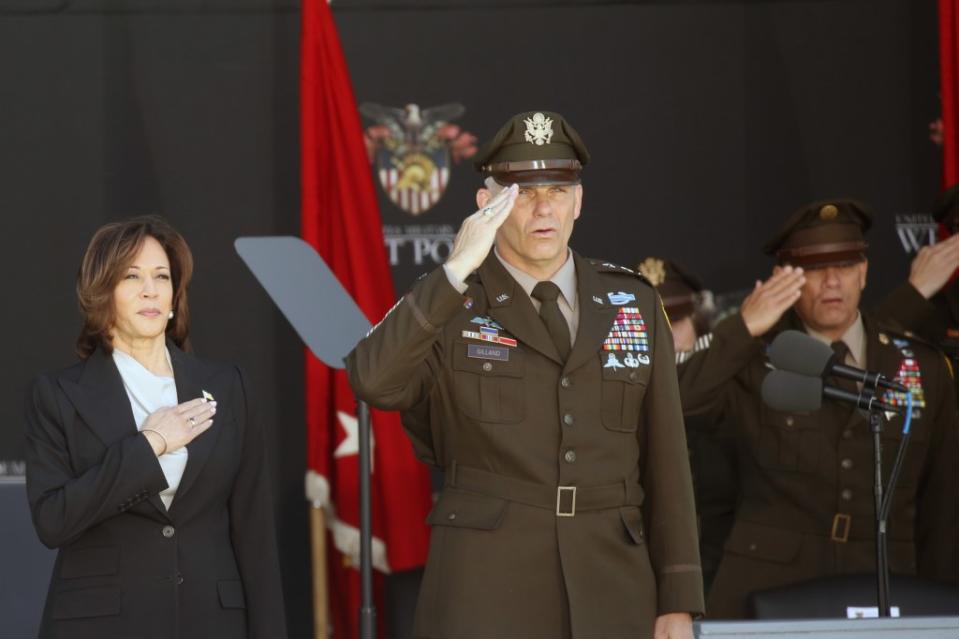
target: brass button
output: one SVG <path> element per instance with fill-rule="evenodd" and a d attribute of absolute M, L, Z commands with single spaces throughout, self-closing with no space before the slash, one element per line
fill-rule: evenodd
<path fill-rule="evenodd" d="M 845 439 L 851 439 L 853 436 L 853 432 L 851 429 L 847 429 L 843 431 L 842 436 Z"/>
<path fill-rule="evenodd" d="M 175 583 L 179 585 L 183 584 L 184 580 L 183 576 L 179 574 L 177 574 L 175 581 Z"/>
<path fill-rule="evenodd" d="M 750 543 L 748 547 L 750 551 L 756 551 L 758 547 L 756 543 Z"/>
<path fill-rule="evenodd" d="M 572 426 L 574 422 L 574 416 L 568 413 L 564 415 L 563 420 L 564 424 L 568 426 Z"/>
<path fill-rule="evenodd" d="M 166 525 L 162 528 L 161 533 L 165 538 L 172 538 L 175 534 L 175 530 L 173 526 Z"/>
<path fill-rule="evenodd" d="M 636 371 L 631 371 L 629 375 L 629 379 L 634 382 L 638 377 L 638 375 Z"/>
<path fill-rule="evenodd" d="M 450 513 L 448 516 L 448 520 L 452 521 L 456 519 L 456 514 L 454 513 Z"/>
<path fill-rule="evenodd" d="M 844 470 L 848 470 L 852 468 L 853 466 L 853 462 L 850 458 L 846 458 L 841 461 L 841 466 Z"/>
<path fill-rule="evenodd" d="M 488 372 L 492 370 L 492 364 L 489 362 L 484 362 L 482 367 L 484 371 Z"/>
<path fill-rule="evenodd" d="M 851 501 L 852 499 L 852 491 L 849 489 L 843 489 L 841 492 L 841 496 L 843 500 L 847 501 Z"/>
<path fill-rule="evenodd" d="M 561 380 L 560 383 L 563 388 L 569 388 L 571 385 L 571 381 L 568 376 L 564 376 Z"/>
<path fill-rule="evenodd" d="M 791 416 L 787 416 L 785 422 L 787 426 L 793 426 L 794 424 L 794 418 Z"/>
<path fill-rule="evenodd" d="M 569 450 L 565 453 L 564 458 L 567 463 L 574 463 L 576 460 L 576 454 L 574 450 Z"/>

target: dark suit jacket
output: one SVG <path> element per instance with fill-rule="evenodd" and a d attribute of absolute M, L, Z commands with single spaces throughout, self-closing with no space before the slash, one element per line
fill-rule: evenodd
<path fill-rule="evenodd" d="M 670 332 L 657 295 L 649 283 L 627 269 L 574 256 L 578 278 L 579 326 L 575 344 L 565 363 L 526 294 L 492 253 L 469 279 L 465 298 L 452 287 L 441 267 L 420 282 L 346 359 L 350 380 L 358 395 L 379 408 L 404 410 L 404 424 L 421 459 L 447 469 L 445 488 L 427 521 L 433 526 L 428 562 L 419 598 L 414 633 L 416 637 L 470 639 L 652 638 L 654 616 L 671 612 L 701 613 L 703 604 L 693 499 Z M 628 307 L 645 321 L 643 353 L 604 349 L 604 344 Z M 515 343 L 500 347 L 498 357 L 485 356 L 474 347 L 489 344 L 474 337 L 485 317 Z M 575 516 L 557 516 L 557 503 L 571 497 L 571 488 L 561 493 L 556 486 L 577 487 Z M 571 515 L 569 502 L 558 510 Z"/>
<path fill-rule="evenodd" d="M 168 344 L 180 402 L 199 397 L 204 389 L 219 401 L 213 426 L 188 445 L 189 460 L 169 513 L 157 495 L 168 485 L 147 439 L 137 432 L 128 397 L 111 357 L 100 351 L 74 366 L 36 378 L 27 399 L 27 488 L 34 524 L 42 543 L 58 550 L 40 631 L 40 639 L 283 638 L 286 633 L 263 429 L 248 418 L 243 378 L 237 368 L 203 361 Z"/>

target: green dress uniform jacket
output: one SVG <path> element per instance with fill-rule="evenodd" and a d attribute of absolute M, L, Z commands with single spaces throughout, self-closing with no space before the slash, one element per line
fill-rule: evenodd
<path fill-rule="evenodd" d="M 672 612 L 702 613 L 703 601 L 693 499 L 670 332 L 655 292 L 643 278 L 622 267 L 588 261 L 574 254 L 580 304 L 578 334 L 565 365 L 528 296 L 492 253 L 468 280 L 465 296 L 454 290 L 441 267 L 419 281 L 346 359 L 350 381 L 358 396 L 379 408 L 404 410 L 404 425 L 421 460 L 445 469 L 445 486 L 427 521 L 433 527 L 428 561 L 418 603 L 414 633 L 418 638 L 521 638 L 527 639 L 651 637 L 655 616 Z M 641 314 L 649 341 L 646 353 L 603 350 L 623 312 Z M 481 328 L 505 342 L 477 340 Z"/>
<path fill-rule="evenodd" d="M 826 399 L 820 409 L 810 414 L 783 413 L 766 407 L 759 394 L 762 381 L 769 369 L 765 348 L 781 330 L 803 328 L 792 310 L 762 339 L 752 338 L 738 313 L 717 325 L 711 347 L 692 356 L 679 370 L 684 412 L 693 415 L 726 414 L 738 428 L 740 495 L 733 528 L 706 604 L 710 618 L 743 618 L 749 616 L 748 597 L 752 592 L 829 575 L 874 572 L 875 554 L 872 436 L 865 416 L 850 406 Z M 889 519 L 889 564 L 892 573 L 956 580 L 952 572 L 957 502 L 959 493 L 957 428 L 959 424 L 949 373 L 942 357 L 934 349 L 865 317 L 867 368 L 894 378 L 903 370 L 918 369 L 922 392 L 915 408 L 907 453 Z M 882 436 L 883 471 L 887 481 L 901 438 L 903 418 L 897 415 L 886 423 Z"/>
<path fill-rule="evenodd" d="M 927 301 L 908 281 L 904 283 L 890 293 L 875 310 L 877 316 L 891 319 L 941 348 L 948 356 L 954 379 L 959 363 L 959 281 L 953 281 L 937 294 Z M 956 383 L 957 398 L 959 396 L 959 379 Z"/>

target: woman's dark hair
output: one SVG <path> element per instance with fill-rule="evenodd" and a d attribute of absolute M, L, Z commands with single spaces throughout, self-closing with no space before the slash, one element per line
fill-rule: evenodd
<path fill-rule="evenodd" d="M 167 323 L 166 334 L 180 349 L 189 350 L 189 313 L 187 295 L 187 287 L 192 276 L 193 262 L 192 254 L 184 238 L 160 216 L 140 216 L 128 220 L 106 224 L 96 231 L 87 248 L 78 273 L 76 287 L 79 304 L 84 323 L 76 343 L 76 353 L 84 360 L 101 347 L 107 354 L 113 352 L 110 332 L 116 321 L 114 299 L 114 292 L 148 237 L 154 238 L 163 248 L 170 263 L 173 291 L 172 307 L 175 312 L 174 318 Z"/>

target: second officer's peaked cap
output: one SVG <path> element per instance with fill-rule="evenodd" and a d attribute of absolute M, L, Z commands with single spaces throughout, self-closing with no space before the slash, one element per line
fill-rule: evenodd
<path fill-rule="evenodd" d="M 588 162 L 590 157 L 585 145 L 577 132 L 560 114 L 547 111 L 528 111 L 513 116 L 496 134 L 492 140 L 481 148 L 473 160 L 477 170 L 492 177 L 498 183 L 505 186 L 515 183 L 524 185 L 575 184 L 580 182 L 580 171 Z"/>
<path fill-rule="evenodd" d="M 790 216 L 777 233 L 765 244 L 764 251 L 768 254 L 775 255 L 778 263 L 810 268 L 847 264 L 864 260 L 868 244 L 865 240 L 865 234 L 872 225 L 873 213 L 863 204 L 853 199 L 836 199 L 815 202 L 805 205 Z"/>

